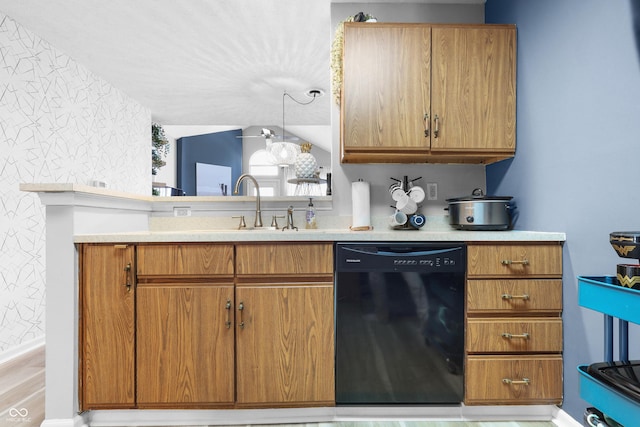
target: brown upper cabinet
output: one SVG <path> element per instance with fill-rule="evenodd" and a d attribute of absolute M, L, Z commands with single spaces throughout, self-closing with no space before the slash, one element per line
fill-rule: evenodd
<path fill-rule="evenodd" d="M 490 163 L 512 157 L 515 153 L 516 110 L 516 30 L 514 25 L 452 25 L 369 23 L 344 23 L 343 78 L 341 98 L 341 163 Z"/>

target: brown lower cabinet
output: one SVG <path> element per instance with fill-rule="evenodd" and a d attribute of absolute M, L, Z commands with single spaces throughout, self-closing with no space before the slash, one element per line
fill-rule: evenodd
<path fill-rule="evenodd" d="M 201 244 L 170 244 L 108 245 L 81 244 L 81 354 L 80 405 L 82 410 L 129 408 L 196 409 L 200 408 L 326 406 L 334 404 L 333 313 L 333 252 L 331 243 Z M 243 261 L 236 263 L 236 252 Z"/>
<path fill-rule="evenodd" d="M 157 285 L 140 285 L 137 290 L 136 354 L 138 362 L 137 371 L 137 407 L 162 407 L 179 405 L 183 407 L 205 407 L 213 403 L 231 405 L 234 401 L 234 330 L 226 327 L 231 311 L 224 307 L 233 305 L 234 285 L 186 284 L 169 283 Z"/>
<path fill-rule="evenodd" d="M 465 359 L 465 405 L 487 405 L 560 404 L 563 398 L 563 364 L 562 287 L 562 247 L 560 242 L 525 242 L 521 243 L 476 243 L 468 245 L 467 288 Z"/>
<path fill-rule="evenodd" d="M 80 244 L 80 410 L 102 409 L 155 408 L 173 409 L 320 406 L 334 405 L 333 244 L 320 242 L 262 243 Z M 562 402 L 562 247 L 558 242 L 528 243 L 469 243 L 468 253 L 465 361 L 465 404 L 549 404 Z"/>
<path fill-rule="evenodd" d="M 135 247 L 131 245 L 100 245 L 84 244 L 79 251 L 81 265 L 80 286 L 81 307 L 80 312 L 81 331 L 79 335 L 81 392 L 79 396 L 82 409 L 117 408 L 135 408 L 135 286 L 133 279 L 133 274 L 135 267 Z"/>

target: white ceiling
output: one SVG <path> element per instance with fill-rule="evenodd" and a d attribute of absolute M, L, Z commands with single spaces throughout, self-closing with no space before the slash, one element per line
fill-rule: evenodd
<path fill-rule="evenodd" d="M 304 94 L 308 89 L 317 88 L 325 91 L 325 96 L 304 107 L 285 100 L 287 125 L 330 125 L 330 73 L 329 69 L 330 41 L 335 29 L 331 28 L 330 13 L 331 0 L 0 0 L 0 11 L 9 16 L 151 110 L 153 119 L 164 125 L 225 125 L 240 126 L 280 124 L 282 120 L 282 95 L 285 90 L 299 100 L 309 101 Z M 423 2 L 442 3 L 484 3 L 484 0 L 369 0 L 365 3 Z M 363 3 L 359 1 L 332 0 L 341 3 Z"/>

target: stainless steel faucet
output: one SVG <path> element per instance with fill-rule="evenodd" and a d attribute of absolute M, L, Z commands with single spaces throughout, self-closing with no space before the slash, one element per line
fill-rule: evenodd
<path fill-rule="evenodd" d="M 239 187 L 242 181 L 246 178 L 250 179 L 254 183 L 256 190 L 256 208 L 254 226 L 256 228 L 263 227 L 263 224 L 261 216 L 261 209 L 260 192 L 259 185 L 256 179 L 252 175 L 248 174 L 242 174 L 238 179 L 235 185 L 234 194 L 239 194 Z"/>

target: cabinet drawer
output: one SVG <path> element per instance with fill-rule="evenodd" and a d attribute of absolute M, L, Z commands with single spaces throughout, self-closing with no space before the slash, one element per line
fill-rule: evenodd
<path fill-rule="evenodd" d="M 515 314 L 558 313 L 562 312 L 562 281 L 553 279 L 525 280 L 467 280 L 467 311 L 470 316 L 478 313 Z"/>
<path fill-rule="evenodd" d="M 140 245 L 137 249 L 137 276 L 207 276 L 232 276 L 234 271 L 233 260 L 233 245 L 227 244 L 168 244 L 164 245 Z"/>
<path fill-rule="evenodd" d="M 493 318 L 489 319 L 468 319 L 466 335 L 466 351 L 470 353 L 501 353 L 524 352 L 562 352 L 562 320 L 558 318 Z"/>
<path fill-rule="evenodd" d="M 466 381 L 465 404 L 557 404 L 562 402 L 563 378 L 562 357 L 558 355 L 542 356 L 467 356 L 465 377 Z"/>
<path fill-rule="evenodd" d="M 544 243 L 540 244 L 467 245 L 468 259 L 467 273 L 469 278 L 478 277 L 562 277 L 562 247 L 560 243 Z"/>
<path fill-rule="evenodd" d="M 261 244 L 236 244 L 236 276 L 275 275 L 333 275 L 333 247 L 331 243 L 305 243 L 301 244 L 295 243 L 277 243 L 272 242 Z"/>

